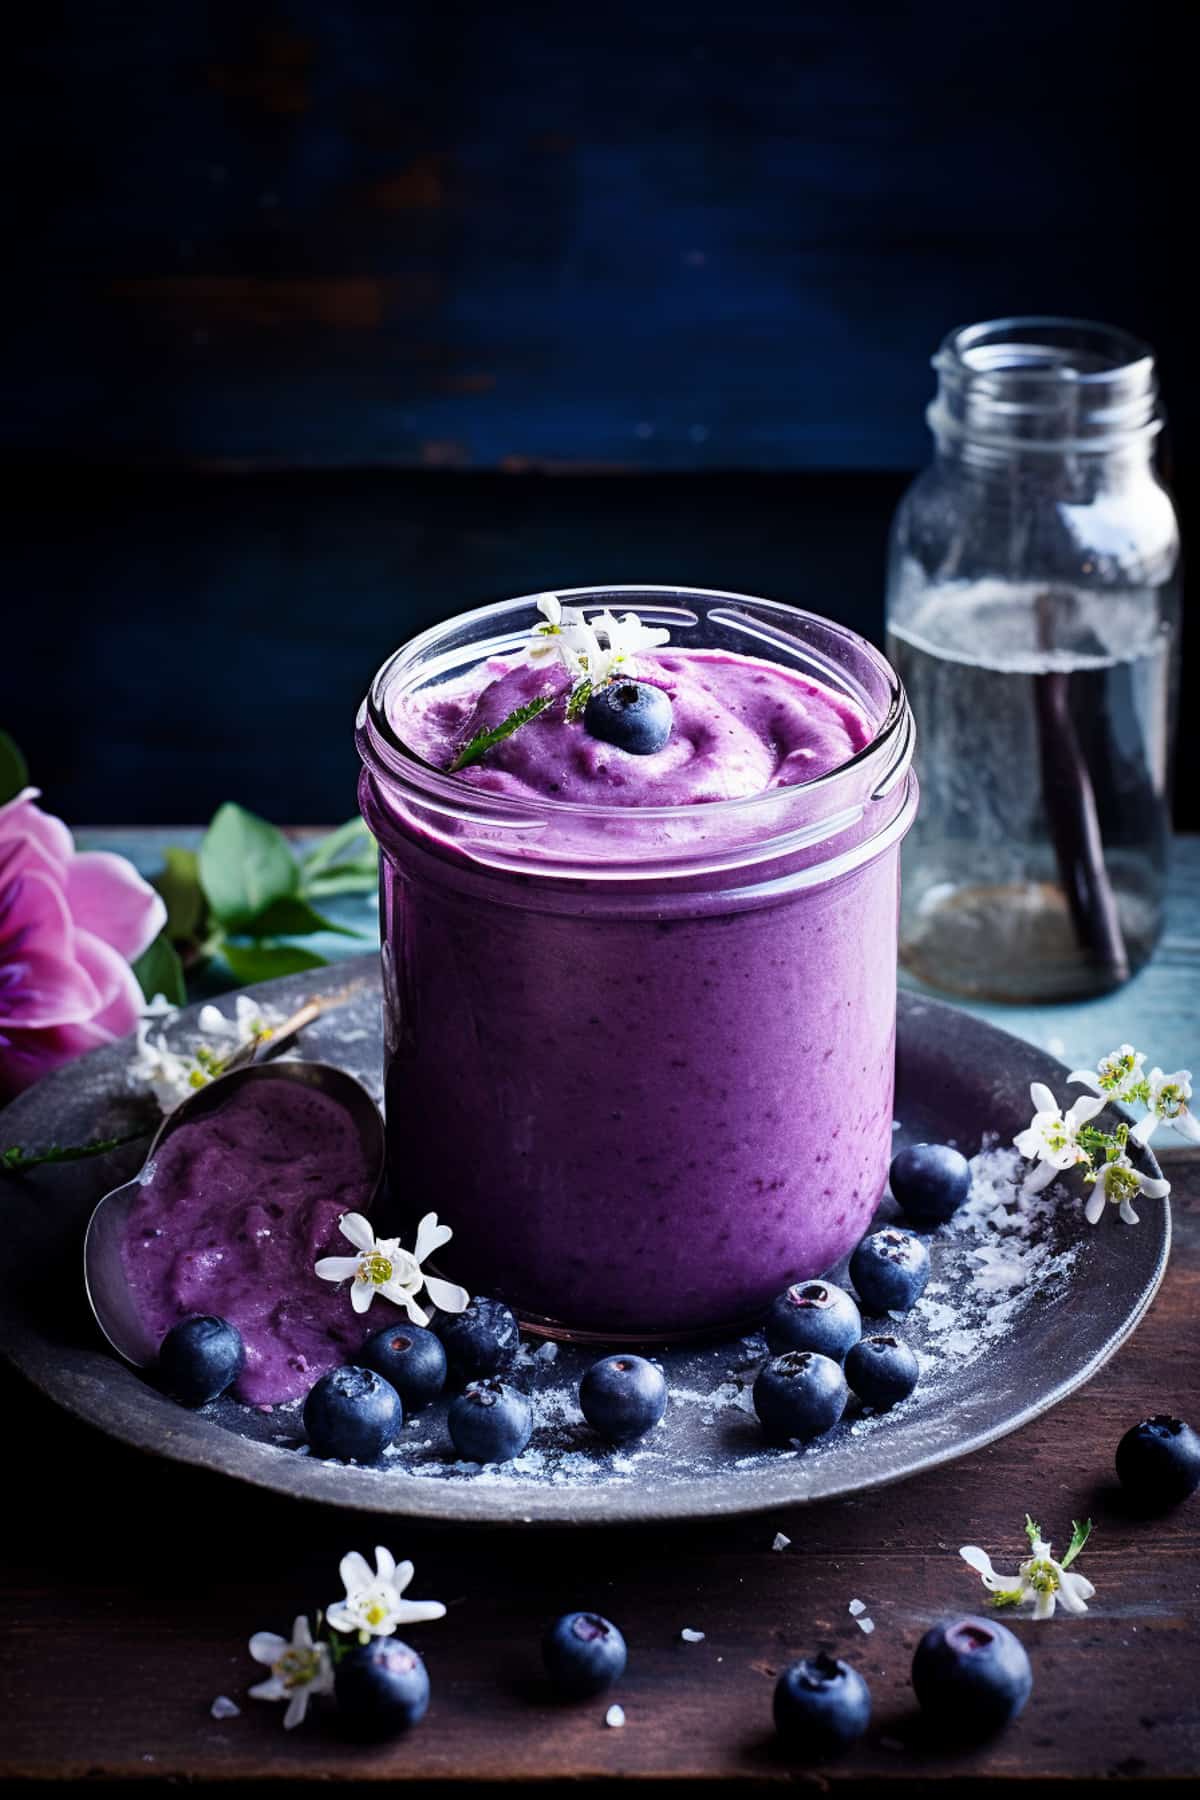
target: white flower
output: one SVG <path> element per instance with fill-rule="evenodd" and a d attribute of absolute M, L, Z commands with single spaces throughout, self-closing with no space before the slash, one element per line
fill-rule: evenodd
<path fill-rule="evenodd" d="M 1068 1075 L 1068 1083 L 1087 1086 L 1094 1094 L 1103 1094 L 1114 1100 L 1129 1103 L 1142 1097 L 1144 1053 L 1137 1052 L 1131 1044 L 1125 1043 L 1101 1059 L 1096 1070 L 1075 1070 Z"/>
<path fill-rule="evenodd" d="M 435 1213 L 427 1214 L 419 1223 L 414 1251 L 404 1250 L 398 1238 L 377 1238 L 367 1217 L 350 1211 L 339 1219 L 341 1233 L 356 1248 L 358 1255 L 324 1257 L 314 1265 L 318 1277 L 335 1283 L 352 1278 L 351 1303 L 355 1313 L 367 1313 L 377 1293 L 404 1310 L 413 1323 L 425 1327 L 430 1319 L 415 1298 L 424 1287 L 434 1305 L 446 1312 L 460 1313 L 469 1305 L 469 1296 L 462 1287 L 425 1273 L 420 1264 L 453 1236 L 452 1229 L 439 1223 Z"/>
<path fill-rule="evenodd" d="M 1044 1084 L 1036 1082 L 1031 1085 L 1031 1097 L 1036 1110 L 1030 1126 L 1014 1137 L 1013 1142 L 1022 1156 L 1041 1165 L 1026 1178 L 1025 1193 L 1036 1193 L 1053 1181 L 1058 1173 L 1089 1160 L 1087 1151 L 1078 1141 L 1079 1130 L 1101 1111 L 1106 1103 L 1105 1097 L 1079 1097 L 1065 1117 L 1050 1091 Z"/>
<path fill-rule="evenodd" d="M 267 1700 L 288 1699 L 288 1706 L 283 1721 L 285 1729 L 292 1729 L 303 1721 L 311 1697 L 331 1693 L 333 1689 L 333 1672 L 329 1649 L 324 1643 L 314 1643 L 306 1616 L 297 1616 L 290 1643 L 276 1634 L 264 1632 L 254 1634 L 249 1643 L 250 1656 L 271 1669 L 270 1678 L 248 1690 L 252 1697 Z"/>
<path fill-rule="evenodd" d="M 1193 1142 L 1200 1142 L 1200 1123 L 1187 1103 L 1192 1095 L 1191 1070 L 1180 1070 L 1168 1075 L 1155 1066 L 1148 1077 L 1146 1103 L 1149 1110 L 1130 1132 L 1131 1139 L 1144 1147 L 1160 1123 L 1167 1121 L 1184 1137 Z"/>
<path fill-rule="evenodd" d="M 644 626 L 636 614 L 630 611 L 618 618 L 606 609 L 587 619 L 580 610 L 563 606 L 556 595 L 544 594 L 536 602 L 545 622 L 534 627 L 526 655 L 535 665 L 557 655 L 567 669 L 575 686 L 586 680 L 591 691 L 606 685 L 637 652 L 665 644 L 669 638 L 668 630 Z"/>
<path fill-rule="evenodd" d="M 173 1111 L 180 1103 L 221 1073 L 231 1056 L 244 1045 L 270 1035 L 271 1028 L 260 1006 L 244 994 L 236 997 L 234 1019 L 228 1019 L 212 1004 L 202 1007 L 197 1021 L 203 1036 L 188 1053 L 172 1051 L 161 1030 L 152 1037 L 152 1023 L 172 1010 L 156 998 L 138 1024 L 135 1059 L 131 1065 L 132 1076 L 150 1086 L 164 1114 Z"/>
<path fill-rule="evenodd" d="M 977 1572 L 991 1593 L 996 1606 L 1019 1605 L 1033 1601 L 1035 1619 L 1045 1620 L 1053 1615 L 1058 1600 L 1069 1613 L 1080 1615 L 1088 1610 L 1086 1602 L 1095 1594 L 1095 1587 L 1084 1577 L 1069 1571 L 1069 1567 L 1084 1545 L 1091 1530 L 1090 1520 L 1084 1525 L 1075 1524 L 1071 1543 L 1061 1563 L 1052 1557 L 1050 1544 L 1042 1539 L 1039 1528 L 1027 1517 L 1026 1530 L 1031 1546 L 1031 1555 L 1021 1564 L 1016 1576 L 1007 1577 L 996 1574 L 986 1552 L 974 1545 L 963 1546 L 958 1554 Z"/>
<path fill-rule="evenodd" d="M 353 1551 L 341 1559 L 340 1573 L 345 1591 L 345 1598 L 329 1606 L 326 1615 L 329 1624 L 340 1632 L 358 1632 L 362 1637 L 392 1635 L 401 1624 L 444 1618 L 446 1609 L 441 1603 L 408 1601 L 402 1597 L 413 1577 L 414 1565 L 410 1560 L 397 1565 L 391 1553 L 384 1547 L 375 1547 L 376 1567 L 374 1571 L 359 1553 Z"/>
<path fill-rule="evenodd" d="M 1131 1203 L 1139 1193 L 1150 1199 L 1165 1198 L 1170 1192 L 1169 1181 L 1142 1175 L 1132 1164 L 1127 1154 L 1122 1152 L 1099 1165 L 1094 1175 L 1086 1178 L 1094 1183 L 1084 1210 L 1088 1224 L 1096 1224 L 1104 1212 L 1106 1203 L 1118 1206 L 1121 1219 L 1128 1224 L 1137 1224 L 1140 1220 Z"/>
<path fill-rule="evenodd" d="M 644 626 L 635 612 L 629 612 L 618 618 L 606 610 L 592 618 L 590 624 L 597 637 L 606 639 L 604 645 L 597 647 L 597 661 L 589 662 L 588 675 L 594 689 L 613 679 L 630 658 L 639 652 L 666 644 L 670 640 L 667 629 Z"/>

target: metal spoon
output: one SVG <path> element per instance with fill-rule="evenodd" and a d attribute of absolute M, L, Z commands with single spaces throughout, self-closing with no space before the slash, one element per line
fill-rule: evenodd
<path fill-rule="evenodd" d="M 344 1070 L 317 1062 L 289 1061 L 269 1066 L 254 1057 L 273 1054 L 323 1011 L 329 1002 L 313 1001 L 276 1030 L 268 1040 L 239 1051 L 224 1072 L 179 1105 L 163 1121 L 151 1143 L 146 1160 L 137 1176 L 103 1196 L 90 1215 L 83 1246 L 84 1278 L 88 1300 L 101 1332 L 118 1354 L 137 1367 L 156 1361 L 159 1348 L 141 1318 L 128 1285 L 120 1249 L 130 1210 L 162 1144 L 179 1127 L 209 1116 L 226 1103 L 242 1083 L 288 1080 L 322 1091 L 346 1110 L 355 1125 L 370 1170 L 370 1183 L 359 1210 L 369 1212 L 382 1180 L 385 1156 L 384 1128 L 379 1108 L 364 1087 Z"/>

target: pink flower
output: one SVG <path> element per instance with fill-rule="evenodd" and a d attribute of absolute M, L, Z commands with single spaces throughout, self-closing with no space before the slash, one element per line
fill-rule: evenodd
<path fill-rule="evenodd" d="M 121 856 L 102 852 L 78 853 L 67 825 L 34 805 L 39 790 L 28 788 L 0 808 L 0 1102 L 12 1097 L 51 1069 L 135 1029 L 144 1001 L 129 964 L 152 943 L 166 920 L 163 900 Z"/>

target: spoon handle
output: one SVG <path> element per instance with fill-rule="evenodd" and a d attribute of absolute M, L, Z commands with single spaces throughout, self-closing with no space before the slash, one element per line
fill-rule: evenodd
<path fill-rule="evenodd" d="M 312 996 L 284 1022 L 239 1048 L 225 1063 L 222 1075 L 271 1057 L 289 1044 L 310 1024 L 327 1011 L 343 1004 L 362 990 L 364 984 L 359 982 L 326 996 Z"/>

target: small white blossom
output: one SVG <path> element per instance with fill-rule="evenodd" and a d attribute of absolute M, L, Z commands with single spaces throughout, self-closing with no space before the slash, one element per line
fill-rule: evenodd
<path fill-rule="evenodd" d="M 667 629 L 644 626 L 635 612 L 629 612 L 618 618 L 606 609 L 589 622 L 597 637 L 606 640 L 599 646 L 595 664 L 589 664 L 588 672 L 593 688 L 600 687 L 614 678 L 631 658 L 641 651 L 658 647 L 670 641 Z"/>
<path fill-rule="evenodd" d="M 419 1223 L 414 1251 L 404 1250 L 398 1238 L 377 1238 L 368 1219 L 360 1213 L 348 1212 L 339 1221 L 341 1233 L 356 1249 L 357 1255 L 324 1257 L 314 1265 L 318 1278 L 336 1283 L 351 1279 L 350 1301 L 356 1314 L 367 1313 L 377 1293 L 404 1310 L 412 1323 L 426 1327 L 430 1317 L 416 1301 L 423 1287 L 434 1305 L 448 1313 L 461 1313 L 469 1304 L 469 1296 L 464 1288 L 426 1273 L 420 1264 L 453 1237 L 452 1229 L 439 1223 L 435 1213 L 427 1214 Z"/>
<path fill-rule="evenodd" d="M 1031 1097 L 1036 1110 L 1030 1126 L 1014 1137 L 1013 1143 L 1021 1155 L 1039 1165 L 1026 1179 L 1024 1186 L 1027 1193 L 1036 1193 L 1051 1183 L 1059 1173 L 1089 1160 L 1087 1151 L 1078 1141 L 1079 1130 L 1104 1109 L 1105 1097 L 1080 1097 L 1064 1116 L 1050 1090 L 1042 1083 L 1036 1082 L 1031 1085 Z"/>
<path fill-rule="evenodd" d="M 437 1601 L 421 1602 L 405 1600 L 403 1596 L 413 1577 L 414 1565 L 410 1560 L 397 1565 L 390 1551 L 381 1546 L 376 1548 L 376 1566 L 374 1570 L 358 1552 L 348 1553 L 340 1562 L 340 1573 L 345 1591 L 344 1598 L 328 1607 L 326 1615 L 329 1624 L 339 1632 L 358 1633 L 363 1637 L 392 1635 L 399 1625 L 439 1619 L 445 1616 L 446 1607 Z"/>
<path fill-rule="evenodd" d="M 152 1037 L 152 1023 L 174 1009 L 160 1006 L 157 997 L 138 1024 L 135 1058 L 131 1066 L 132 1076 L 150 1086 L 164 1114 L 170 1113 L 185 1099 L 221 1074 L 232 1055 L 245 1045 L 268 1037 L 272 1029 L 261 1007 L 246 995 L 236 997 L 234 1019 L 227 1018 L 212 1004 L 202 1007 L 197 1020 L 202 1036 L 188 1052 L 176 1052 L 167 1043 L 161 1030 Z"/>
<path fill-rule="evenodd" d="M 1187 1103 L 1192 1095 L 1191 1070 L 1181 1070 L 1168 1074 L 1156 1066 L 1148 1078 L 1146 1104 L 1149 1109 L 1146 1114 L 1131 1131 L 1131 1139 L 1143 1146 L 1148 1142 L 1160 1123 L 1169 1122 L 1179 1134 L 1192 1142 L 1200 1142 L 1200 1122 Z"/>
<path fill-rule="evenodd" d="M 250 1654 L 256 1662 L 267 1665 L 271 1672 L 269 1678 L 249 1690 L 252 1697 L 265 1700 L 287 1699 L 288 1705 L 283 1721 L 285 1729 L 292 1729 L 303 1721 L 311 1697 L 332 1693 L 333 1672 L 329 1649 L 324 1643 L 314 1643 L 306 1616 L 297 1616 L 290 1643 L 275 1633 L 257 1632 L 249 1641 Z"/>
<path fill-rule="evenodd" d="M 1052 1557 L 1050 1544 L 1042 1539 L 1039 1527 L 1027 1518 L 1026 1529 L 1032 1552 L 1013 1577 L 1000 1576 L 994 1571 L 987 1553 L 975 1545 L 962 1546 L 959 1553 L 965 1562 L 979 1573 L 984 1585 L 992 1593 L 994 1606 L 1018 1605 L 1033 1602 L 1035 1620 L 1046 1620 L 1054 1614 L 1056 1602 L 1060 1601 L 1066 1611 L 1078 1615 L 1087 1612 L 1087 1601 L 1095 1594 L 1095 1588 L 1086 1578 L 1070 1571 L 1069 1567 L 1081 1550 L 1091 1531 L 1090 1520 L 1084 1525 L 1075 1524 L 1071 1543 L 1060 1563 Z"/>
<path fill-rule="evenodd" d="M 1132 1044 L 1126 1043 L 1101 1059 L 1096 1070 L 1075 1070 L 1068 1075 L 1068 1083 L 1086 1086 L 1097 1095 L 1102 1094 L 1112 1100 L 1128 1103 L 1141 1098 L 1143 1081 L 1142 1069 L 1146 1059 L 1144 1053 L 1137 1052 Z"/>
<path fill-rule="evenodd" d="M 1085 1207 L 1085 1216 L 1089 1224 L 1096 1224 L 1104 1213 L 1106 1204 L 1117 1205 L 1122 1220 L 1127 1224 L 1138 1224 L 1139 1218 L 1131 1202 L 1140 1194 L 1151 1199 L 1164 1198 L 1170 1193 L 1170 1183 L 1166 1180 L 1145 1176 L 1133 1166 L 1127 1154 L 1122 1152 L 1098 1166 L 1094 1174 L 1086 1177 L 1093 1185 Z"/>
<path fill-rule="evenodd" d="M 588 619 L 579 609 L 564 607 L 556 595 L 546 594 L 538 598 L 537 605 L 544 622 L 533 629 L 526 656 L 536 665 L 556 656 L 562 661 L 576 686 L 585 681 L 593 691 L 607 684 L 638 652 L 660 646 L 670 639 L 667 629 L 644 626 L 634 611 L 617 617 L 605 609 Z"/>

